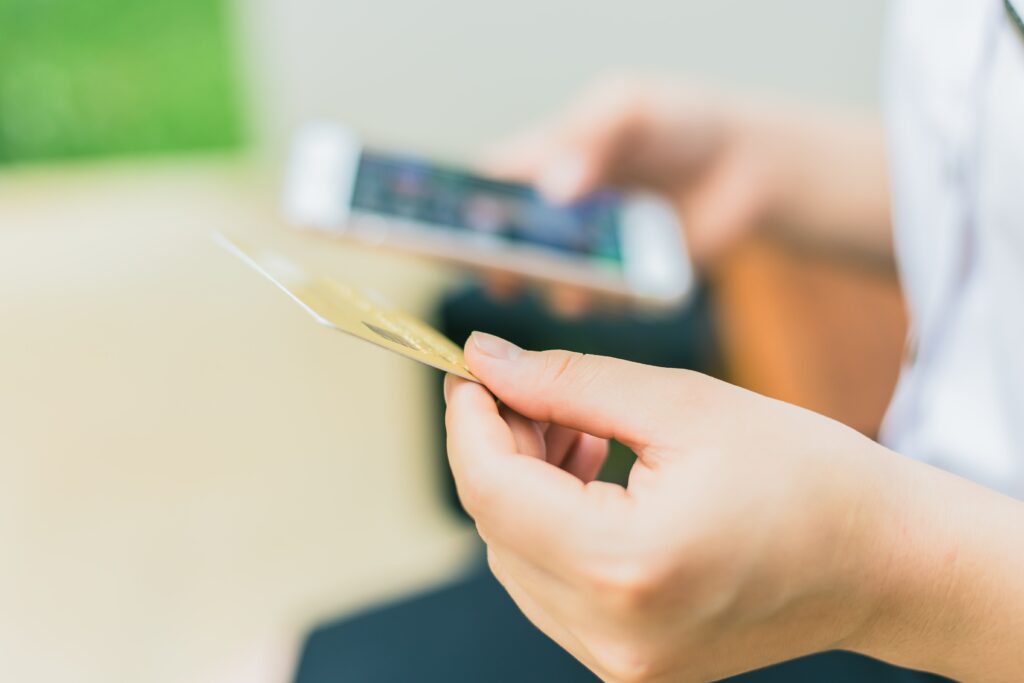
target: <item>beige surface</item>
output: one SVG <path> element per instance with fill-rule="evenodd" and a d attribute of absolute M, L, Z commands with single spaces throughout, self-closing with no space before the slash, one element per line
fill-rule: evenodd
<path fill-rule="evenodd" d="M 0 679 L 23 681 L 191 681 L 267 634 L 295 636 L 311 621 L 451 574 L 469 558 L 473 539 L 446 517 L 436 496 L 433 452 L 436 425 L 428 408 L 430 370 L 317 327 L 275 288 L 209 242 L 209 232 L 222 228 L 253 239 L 276 233 L 274 186 L 235 162 L 203 162 L 0 173 L 0 652 Z M 425 309 L 446 281 L 445 272 L 408 261 L 291 237 L 283 241 L 312 261 L 379 290 L 413 311 Z"/>

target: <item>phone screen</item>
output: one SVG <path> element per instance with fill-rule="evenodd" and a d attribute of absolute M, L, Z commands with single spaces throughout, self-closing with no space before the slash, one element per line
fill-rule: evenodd
<path fill-rule="evenodd" d="M 621 269 L 623 260 L 618 228 L 622 203 L 619 194 L 607 190 L 599 191 L 574 204 L 561 206 L 550 203 L 529 186 L 491 180 L 462 171 L 433 164 L 417 158 L 364 151 L 360 156 L 351 203 L 353 210 L 408 220 L 427 225 L 432 229 L 487 235 L 515 244 L 547 248 L 568 255 L 585 258 L 607 268 Z"/>

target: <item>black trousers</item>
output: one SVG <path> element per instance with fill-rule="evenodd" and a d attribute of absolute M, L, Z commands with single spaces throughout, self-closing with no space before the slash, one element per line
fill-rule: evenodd
<path fill-rule="evenodd" d="M 599 680 L 565 651 L 532 626 L 485 568 L 478 573 L 441 589 L 318 628 L 307 638 L 294 683 L 523 683 L 593 683 Z M 932 675 L 902 669 L 852 653 L 830 651 L 728 679 L 729 683 L 933 683 L 946 680 Z"/>

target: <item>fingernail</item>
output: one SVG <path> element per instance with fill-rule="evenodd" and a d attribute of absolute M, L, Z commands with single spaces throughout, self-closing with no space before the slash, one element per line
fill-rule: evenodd
<path fill-rule="evenodd" d="M 443 392 L 445 403 L 447 404 L 450 398 L 451 389 L 451 385 L 453 381 L 452 375 L 446 374 L 444 379 L 443 386 Z"/>
<path fill-rule="evenodd" d="M 574 199 L 578 193 L 584 178 L 586 167 L 584 160 L 579 155 L 566 155 L 559 158 L 544 171 L 538 181 L 538 186 L 542 193 L 552 200 L 562 202 Z"/>
<path fill-rule="evenodd" d="M 496 336 L 480 332 L 473 332 L 471 336 L 472 342 L 476 349 L 485 355 L 500 360 L 515 360 L 522 352 L 521 348 L 507 341 Z"/>

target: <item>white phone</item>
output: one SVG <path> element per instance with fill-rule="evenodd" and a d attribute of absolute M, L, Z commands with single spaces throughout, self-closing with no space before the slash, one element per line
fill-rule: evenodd
<path fill-rule="evenodd" d="M 653 195 L 623 194 L 605 189 L 571 205 L 553 205 L 528 186 L 485 178 L 468 171 L 414 157 L 365 149 L 356 136 L 342 125 L 320 124 L 306 127 L 297 134 L 286 175 L 285 214 L 290 223 L 373 244 L 399 248 L 479 268 L 502 271 L 544 281 L 569 284 L 646 303 L 665 306 L 681 303 L 693 287 L 693 273 L 675 211 L 662 199 Z"/>

